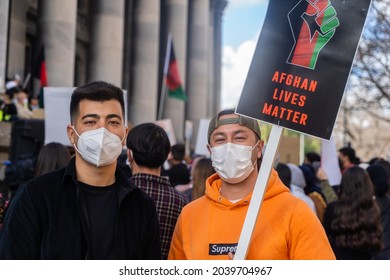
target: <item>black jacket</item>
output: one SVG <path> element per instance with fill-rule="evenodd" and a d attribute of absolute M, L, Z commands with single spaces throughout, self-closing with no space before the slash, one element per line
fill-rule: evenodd
<path fill-rule="evenodd" d="M 85 233 L 87 226 L 83 218 L 82 204 L 79 195 L 76 178 L 75 161 L 73 158 L 68 166 L 36 178 L 22 185 L 17 192 L 9 207 L 0 235 L 0 259 L 86 259 L 88 241 Z M 118 207 L 117 226 L 115 230 L 115 259 L 160 259 L 161 250 L 158 223 L 154 202 L 142 191 L 129 183 L 124 175 L 117 169 L 115 176 L 119 186 L 118 197 Z"/>
<path fill-rule="evenodd" d="M 384 247 L 382 251 L 377 255 L 373 258 L 379 260 L 390 260 L 390 199 L 385 193 L 384 195 L 376 196 L 376 200 L 380 208 L 381 214 L 381 222 L 383 230 L 383 237 Z"/>

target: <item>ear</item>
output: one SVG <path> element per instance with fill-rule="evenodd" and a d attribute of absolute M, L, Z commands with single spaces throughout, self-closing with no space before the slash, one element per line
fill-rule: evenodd
<path fill-rule="evenodd" d="M 71 146 L 72 145 L 76 143 L 76 135 L 74 131 L 73 126 L 70 124 L 68 124 L 67 127 L 67 132 L 68 138 L 70 142 Z"/>
<path fill-rule="evenodd" d="M 257 144 L 256 145 L 258 150 L 257 151 L 257 155 L 256 155 L 259 160 L 262 156 L 262 151 L 264 146 L 264 142 L 263 140 L 259 140 Z"/>
<path fill-rule="evenodd" d="M 126 146 L 128 131 L 128 127 L 125 127 L 125 133 L 124 131 L 125 134 L 123 138 L 122 145 L 125 146 Z"/>
<path fill-rule="evenodd" d="M 130 149 L 127 149 L 127 158 L 130 163 L 133 159 L 132 154 L 132 153 Z"/>
<path fill-rule="evenodd" d="M 207 146 L 207 148 L 209 152 L 209 153 L 211 157 L 211 147 L 208 143 Z"/>

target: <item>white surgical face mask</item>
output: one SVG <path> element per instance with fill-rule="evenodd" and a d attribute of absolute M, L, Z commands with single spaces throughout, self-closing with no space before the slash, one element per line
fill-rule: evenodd
<path fill-rule="evenodd" d="M 248 177 L 254 169 L 254 165 L 252 162 L 252 152 L 254 147 L 235 144 L 229 142 L 223 145 L 211 148 L 211 154 L 212 164 L 215 170 L 223 180 L 229 183 L 234 184 L 240 183 Z"/>
<path fill-rule="evenodd" d="M 98 167 L 108 165 L 114 162 L 118 158 L 122 151 L 122 140 L 116 135 L 108 131 L 106 128 L 102 127 L 98 129 L 85 131 L 80 136 L 77 132 L 73 126 L 73 129 L 80 139 L 78 139 L 77 148 L 74 143 L 74 147 L 79 153 L 83 158 L 87 162 Z"/>

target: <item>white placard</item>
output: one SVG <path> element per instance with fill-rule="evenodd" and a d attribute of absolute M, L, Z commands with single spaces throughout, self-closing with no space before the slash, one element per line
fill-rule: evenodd
<path fill-rule="evenodd" d="M 45 114 L 45 144 L 52 142 L 58 142 L 64 144 L 62 145 L 70 146 L 70 143 L 67 134 L 66 128 L 69 123 L 70 125 L 70 105 L 71 95 L 75 88 L 73 87 L 45 87 L 44 90 Z"/>
<path fill-rule="evenodd" d="M 161 119 L 163 120 L 159 120 L 155 121 L 155 125 L 156 124 L 163 128 L 167 134 L 167 135 L 169 139 L 171 147 L 177 143 L 173 126 L 171 119 Z"/>
<path fill-rule="evenodd" d="M 210 156 L 210 154 L 207 148 L 208 141 L 207 137 L 209 122 L 210 124 L 210 119 L 200 119 L 198 131 L 196 144 L 195 149 L 195 154 L 198 155 L 202 155 L 208 157 Z"/>
<path fill-rule="evenodd" d="M 189 120 L 185 120 L 185 138 L 186 140 L 190 140 L 192 138 L 193 130 L 193 122 Z"/>
<path fill-rule="evenodd" d="M 329 184 L 332 186 L 336 186 L 340 184 L 341 180 L 341 173 L 338 160 L 338 153 L 336 147 L 335 140 L 334 142 L 333 136 L 329 141 L 325 140 L 322 140 L 321 161 L 321 165 L 328 177 Z"/>

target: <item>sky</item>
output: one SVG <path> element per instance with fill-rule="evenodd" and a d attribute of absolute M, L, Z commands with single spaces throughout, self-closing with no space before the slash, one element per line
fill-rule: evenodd
<path fill-rule="evenodd" d="M 223 47 L 222 66 L 221 109 L 236 107 L 242 90 L 252 57 L 266 12 L 268 0 L 228 0 L 228 4 L 224 11 L 223 20 L 222 18 L 223 26 L 222 37 Z"/>

